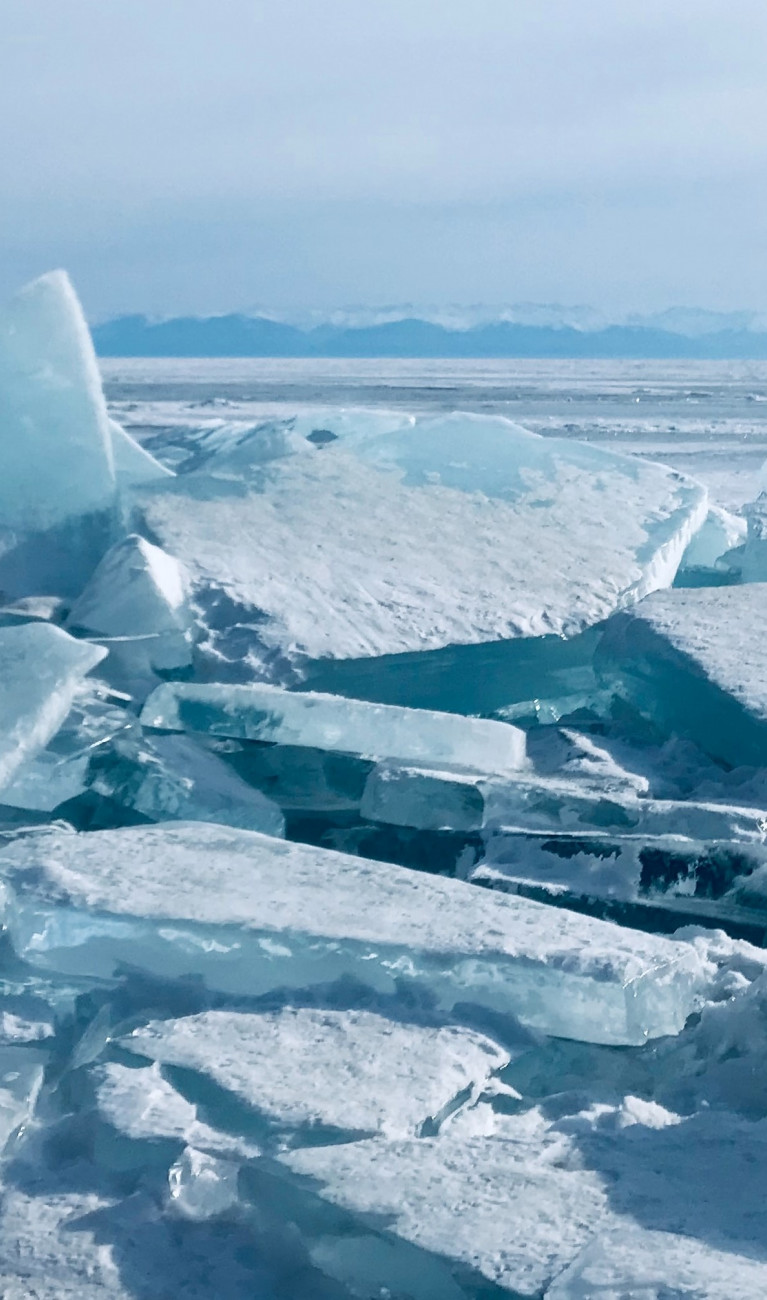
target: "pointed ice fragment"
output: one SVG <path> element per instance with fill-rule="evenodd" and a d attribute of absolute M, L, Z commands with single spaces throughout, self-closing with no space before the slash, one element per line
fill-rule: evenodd
<path fill-rule="evenodd" d="M 608 1043 L 643 1043 L 648 1037 L 677 1032 L 697 1003 L 707 970 L 693 947 L 404 868 L 205 823 L 179 823 L 171 827 L 140 827 L 81 835 L 54 831 L 14 842 L 1 854 L 0 869 L 16 895 L 8 914 L 9 935 L 18 953 L 32 963 L 67 972 L 110 975 L 122 962 L 171 977 L 198 972 L 214 987 L 253 994 L 281 986 L 300 987 L 348 975 L 389 992 L 401 975 L 420 980 L 443 1006 L 468 1001 L 509 1014 L 554 1035 Z"/>
<path fill-rule="evenodd" d="M 192 616 L 187 603 L 187 578 L 184 568 L 174 558 L 136 534 L 121 540 L 104 556 L 89 583 L 70 611 L 68 627 L 106 638 L 111 648 L 110 668 L 113 660 L 128 685 L 154 671 L 175 670 L 190 666 Z"/>
<path fill-rule="evenodd" d="M 70 595 L 78 590 L 111 540 L 116 500 L 116 483 L 109 424 L 97 363 L 81 308 L 65 273 L 56 271 L 35 281 L 19 293 L 0 317 L 0 587 L 13 596 L 40 592 Z"/>
<path fill-rule="evenodd" d="M 484 771 L 505 772 L 520 767 L 525 761 L 525 733 L 507 723 L 377 704 L 317 693 L 290 692 L 270 685 L 201 685 L 189 683 L 168 683 L 156 689 L 144 707 L 141 717 L 142 725 L 160 729 L 205 732 L 209 734 L 348 753 L 369 759 L 388 757 L 405 760 L 453 763 Z"/>
<path fill-rule="evenodd" d="M 109 419 L 109 427 L 112 444 L 117 485 L 122 490 L 129 490 L 175 477 L 174 472 L 160 463 L 147 451 L 115 420 Z"/>
<path fill-rule="evenodd" d="M 22 763 L 42 750 L 62 724 L 72 704 L 76 689 L 82 678 L 106 657 L 105 648 L 76 640 L 57 627 L 40 622 L 0 629 L 0 787 L 9 781 Z"/>
<path fill-rule="evenodd" d="M 177 1020 L 152 1022 L 121 1041 L 123 1046 L 159 1063 L 199 1071 L 257 1111 L 278 1130 L 298 1129 L 294 1144 L 303 1136 L 313 1145 L 312 1129 L 326 1125 L 342 1132 L 382 1133 L 391 1137 L 416 1136 L 426 1121 L 437 1126 L 441 1115 L 479 1093 L 491 1074 L 509 1063 L 509 1054 L 483 1035 L 461 1027 L 434 1027 L 401 1023 L 364 1011 L 288 1009 L 260 1014 L 213 1011 Z"/>

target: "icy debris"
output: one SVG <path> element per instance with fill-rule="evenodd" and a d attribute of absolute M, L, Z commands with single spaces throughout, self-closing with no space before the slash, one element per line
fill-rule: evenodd
<path fill-rule="evenodd" d="M 346 1145 L 296 1151 L 280 1157 L 292 1172 L 315 1181 L 325 1198 L 358 1216 L 360 1237 L 366 1222 L 381 1222 L 383 1234 L 413 1245 L 444 1261 L 457 1283 L 468 1282 L 473 1292 L 485 1280 L 519 1297 L 539 1298 L 548 1284 L 574 1259 L 595 1234 L 606 1211 L 606 1197 L 599 1175 L 587 1169 L 563 1168 L 557 1162 L 558 1144 L 535 1134 L 535 1140 L 442 1138 L 392 1142 L 375 1139 Z M 329 1242 L 324 1251 L 309 1250 L 315 1260 L 330 1272 L 335 1255 Z M 358 1276 L 365 1276 L 365 1237 L 357 1245 Z M 411 1276 L 417 1297 L 418 1265 L 413 1259 Z"/>
<path fill-rule="evenodd" d="M 707 969 L 690 946 L 522 900 L 493 894 L 455 880 L 428 876 L 396 866 L 203 823 L 179 823 L 171 827 L 141 827 L 83 835 L 49 832 L 13 843 L 1 854 L 0 867 L 16 893 L 7 924 L 15 950 L 33 964 L 63 971 L 111 975 L 121 962 L 168 976 L 200 974 L 215 988 L 259 994 L 277 986 L 300 987 L 346 974 L 388 991 L 400 976 L 420 980 L 444 1006 L 467 1001 L 508 1013 L 551 1034 L 599 1042 L 634 1043 L 679 1030 L 703 991 Z"/>
<path fill-rule="evenodd" d="M 187 602 L 187 577 L 183 567 L 173 557 L 134 533 L 116 544 L 103 558 L 88 584 L 71 609 L 67 622 L 68 627 L 104 639 L 111 652 L 110 667 L 116 662 L 120 673 L 131 685 L 134 679 L 160 672 L 189 668 L 191 663 L 192 615 Z"/>
<path fill-rule="evenodd" d="M 767 682 L 764 671 L 765 616 L 761 613 L 767 597 L 767 585 L 751 584 L 743 586 L 659 592 L 609 622 L 600 650 L 607 668 L 619 675 L 622 690 L 639 710 L 645 713 L 665 732 L 679 731 L 693 739 L 707 753 L 732 765 L 767 765 Z"/>
<path fill-rule="evenodd" d="M 641 596 L 672 581 L 684 549 L 706 515 L 706 491 L 672 471 L 592 446 L 533 435 L 504 419 L 458 415 L 417 422 L 406 430 L 358 440 L 339 438 L 314 454 L 267 463 L 256 491 L 244 495 L 214 494 L 191 507 L 181 479 L 172 492 L 147 494 L 144 504 L 148 524 L 162 545 L 189 565 L 199 585 L 212 585 L 257 614 L 263 647 L 293 662 L 391 655 L 514 638 L 577 632 Z"/>
<path fill-rule="evenodd" d="M 183 730 L 351 754 L 367 759 L 392 758 L 413 762 L 450 763 L 482 771 L 505 772 L 525 765 L 525 733 L 507 723 L 377 704 L 318 693 L 291 692 L 268 685 L 202 685 L 187 683 L 167 683 L 155 689 L 140 715 L 143 726 L 169 730 Z"/>
<path fill-rule="evenodd" d="M 5 1149 L 12 1134 L 31 1118 L 42 1084 L 47 1056 L 43 1047 L 23 1045 L 0 1045 L 0 1153 Z"/>
<path fill-rule="evenodd" d="M 170 1202 L 176 1212 L 193 1221 L 201 1221 L 227 1212 L 238 1204 L 238 1165 L 187 1146 L 171 1168 L 168 1177 Z"/>
<path fill-rule="evenodd" d="M 715 505 L 711 505 L 702 526 L 693 537 L 685 551 L 680 566 L 680 573 L 692 570 L 714 570 L 718 562 L 727 552 L 740 545 L 746 540 L 747 524 L 745 519 Z"/>
<path fill-rule="evenodd" d="M 35 622 L 19 626 L 0 629 L 0 799 L 3 785 L 10 781 L 22 763 L 38 754 L 49 742 L 66 718 L 81 679 L 106 657 L 107 649 L 74 639 L 60 629 L 45 623 Z"/>
<path fill-rule="evenodd" d="M 152 1022 L 121 1041 L 123 1046 L 156 1062 L 200 1071 L 280 1128 L 305 1130 L 302 1140 L 314 1144 L 312 1129 L 322 1126 L 369 1135 L 377 1132 L 390 1137 L 417 1136 L 426 1125 L 435 1132 L 443 1117 L 478 1095 L 491 1075 L 509 1062 L 509 1054 L 485 1036 L 456 1026 L 434 1027 L 396 1022 L 368 1012 L 285 1008 L 279 1011 L 259 1014 L 213 1011 L 178 1020 Z"/>

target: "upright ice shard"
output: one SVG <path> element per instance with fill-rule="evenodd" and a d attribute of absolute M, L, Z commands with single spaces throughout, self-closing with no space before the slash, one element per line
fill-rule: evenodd
<path fill-rule="evenodd" d="M 575 442 L 538 437 L 503 419 L 455 415 L 360 439 L 338 437 L 310 454 L 271 461 L 245 493 L 210 493 L 189 509 L 190 478 L 145 499 L 146 520 L 161 544 L 190 566 L 200 587 L 214 587 L 251 613 L 265 652 L 310 671 L 312 664 L 393 656 L 528 637 L 572 635 L 672 580 L 686 545 L 706 515 L 706 493 L 700 486 L 662 467 Z"/>
<path fill-rule="evenodd" d="M 764 639 L 767 626 L 767 584 L 750 584 L 741 586 L 660 592 L 610 621 L 599 652 L 606 670 L 617 674 L 621 688 L 635 706 L 666 732 L 678 732 L 692 738 L 705 752 L 733 766 L 767 764 L 767 681 L 764 670 Z"/>
<path fill-rule="evenodd" d="M 123 492 L 174 477 L 173 471 L 162 465 L 133 438 L 117 421 L 110 419 L 109 424 L 117 485 Z"/>
<path fill-rule="evenodd" d="M 212 685 L 169 682 L 155 690 L 144 706 L 141 717 L 143 726 L 169 730 L 188 730 L 222 736 L 345 753 L 368 759 L 386 758 L 453 764 L 486 772 L 508 772 L 525 764 L 525 735 L 520 729 L 503 722 L 376 704 L 319 693 L 292 692 L 268 685 Z"/>
<path fill-rule="evenodd" d="M 0 869 L 15 895 L 8 909 L 9 935 L 20 956 L 54 970 L 109 976 L 124 962 L 167 976 L 200 974 L 215 988 L 254 995 L 280 986 L 302 987 L 348 975 L 389 992 L 401 976 L 419 980 L 444 1007 L 463 1001 L 501 1011 L 552 1034 L 605 1043 L 641 1043 L 659 1034 L 677 1033 L 696 1004 L 707 974 L 694 947 L 403 868 L 205 823 L 179 823 L 171 827 L 141 827 L 83 835 L 50 832 L 12 843 L 0 856 Z"/>
<path fill-rule="evenodd" d="M 188 581 L 184 568 L 173 557 L 134 533 L 119 542 L 104 556 L 86 587 L 71 609 L 67 622 L 68 627 L 105 639 L 111 650 L 110 666 L 117 678 L 116 684 L 131 688 L 145 689 L 156 673 L 187 668 L 191 665 L 192 615 L 187 602 Z"/>
<path fill-rule="evenodd" d="M 116 482 L 110 427 L 95 355 L 79 303 L 65 273 L 57 271 L 32 282 L 15 297 L 0 318 L 0 574 L 0 589 L 12 596 L 40 593 L 76 594 L 113 537 Z"/>
<path fill-rule="evenodd" d="M 0 787 L 10 781 L 20 765 L 43 749 L 62 724 L 72 704 L 77 686 L 85 675 L 107 656 L 104 648 L 74 639 L 62 630 L 47 623 L 37 622 L 0 629 Z"/>

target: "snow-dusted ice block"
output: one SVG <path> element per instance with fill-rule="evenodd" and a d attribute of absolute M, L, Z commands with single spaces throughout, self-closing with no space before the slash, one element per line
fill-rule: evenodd
<path fill-rule="evenodd" d="M 255 994 L 277 987 L 300 987 L 349 975 L 389 992 L 401 976 L 423 981 L 443 1007 L 466 1001 L 509 1013 L 550 1034 L 606 1043 L 641 1043 L 651 1037 L 678 1032 L 697 1003 L 708 972 L 692 946 L 475 888 L 462 882 L 243 831 L 197 823 L 179 823 L 171 827 L 143 827 L 83 834 L 52 832 L 17 841 L 0 854 L 0 868 L 14 895 L 8 909 L 8 931 L 19 954 L 33 963 L 66 972 L 111 975 L 123 962 L 168 976 L 201 974 L 213 988 Z"/>
<path fill-rule="evenodd" d="M 192 615 L 187 602 L 188 580 L 183 566 L 171 556 L 134 533 L 115 544 L 102 559 L 91 579 L 71 609 L 67 622 L 68 627 L 106 638 L 111 645 L 113 659 L 118 661 L 122 676 L 129 680 L 158 671 L 183 669 L 191 664 Z"/>
<path fill-rule="evenodd" d="M 76 640 L 57 627 L 38 622 L 0 629 L 0 787 L 10 781 L 18 767 L 41 751 L 62 724 L 72 704 L 77 686 L 85 675 L 106 657 L 105 648 Z"/>
<path fill-rule="evenodd" d="M 692 738 L 705 752 L 732 765 L 767 763 L 767 675 L 765 671 L 765 634 L 767 630 L 767 584 L 750 584 L 743 586 L 670 591 L 656 594 L 610 621 L 599 651 L 608 670 L 616 674 L 631 701 L 667 732 L 679 732 Z"/>
<path fill-rule="evenodd" d="M 280 1158 L 293 1173 L 315 1180 L 325 1198 L 359 1218 L 359 1236 L 353 1236 L 349 1227 L 341 1239 L 321 1238 L 311 1250 L 313 1259 L 330 1274 L 359 1282 L 365 1276 L 370 1240 L 365 1231 L 368 1224 L 381 1224 L 386 1237 L 412 1245 L 440 1259 L 458 1284 L 466 1280 L 473 1294 L 478 1283 L 489 1282 L 517 1297 L 541 1298 L 552 1279 L 577 1256 L 598 1229 L 608 1204 L 599 1174 L 587 1169 L 557 1167 L 557 1142 L 487 1138 L 461 1139 L 448 1133 L 433 1139 L 387 1142 L 376 1139 L 338 1146 L 294 1151 Z M 438 1290 L 418 1291 L 418 1260 L 412 1260 L 411 1294 L 437 1300 Z"/>
<path fill-rule="evenodd" d="M 43 590 L 74 594 L 109 542 L 116 499 L 116 480 L 109 423 L 97 363 L 84 317 L 70 282 L 62 271 L 38 278 L 15 296 L 0 319 L 0 587 L 15 596 Z"/>
<path fill-rule="evenodd" d="M 485 1036 L 459 1026 L 434 1027 L 401 1023 L 366 1011 L 289 1008 L 261 1014 L 215 1011 L 170 1021 L 154 1021 L 121 1040 L 121 1045 L 156 1062 L 202 1072 L 280 1129 L 307 1129 L 311 1145 L 313 1128 L 324 1125 L 347 1133 L 380 1134 L 393 1138 L 419 1135 L 425 1124 L 435 1128 L 443 1117 L 479 1094 L 493 1072 L 508 1064 L 509 1054 Z"/>
<path fill-rule="evenodd" d="M 292 661 L 357 659 L 548 634 L 574 634 L 654 589 L 671 584 L 685 547 L 706 516 L 706 490 L 673 471 L 589 445 L 534 435 L 504 419 L 456 414 L 358 440 L 340 437 L 309 454 L 266 463 L 255 490 L 203 496 L 190 508 L 191 485 L 177 479 L 173 491 L 147 493 L 144 504 L 147 521 L 159 543 L 189 565 L 200 585 L 212 584 L 258 616 L 258 631 L 265 649 Z"/>
<path fill-rule="evenodd" d="M 354 754 L 365 759 L 392 758 L 413 762 L 426 761 L 458 764 L 483 771 L 502 772 L 517 769 L 525 763 L 525 733 L 510 724 L 449 714 L 369 703 L 320 693 L 288 691 L 268 685 L 212 685 L 168 682 L 156 689 L 144 706 L 141 717 L 143 726 L 169 730 L 188 730 L 222 736 Z"/>

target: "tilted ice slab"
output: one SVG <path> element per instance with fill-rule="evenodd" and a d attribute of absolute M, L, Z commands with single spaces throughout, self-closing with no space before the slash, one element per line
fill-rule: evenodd
<path fill-rule="evenodd" d="M 67 621 L 70 627 L 112 640 L 113 657 L 118 659 L 122 672 L 128 679 L 157 671 L 180 669 L 191 665 L 191 641 L 192 615 L 187 602 L 188 580 L 183 566 L 171 556 L 134 533 L 123 539 L 109 550 L 72 608 Z"/>
<path fill-rule="evenodd" d="M 484 1279 L 519 1296 L 538 1300 L 548 1285 L 580 1252 L 598 1229 L 608 1204 L 599 1175 L 586 1169 L 556 1167 L 559 1144 L 535 1135 L 530 1141 L 493 1138 L 462 1139 L 451 1135 L 417 1141 L 387 1142 L 377 1139 L 328 1148 L 294 1151 L 280 1158 L 294 1173 L 310 1179 L 326 1199 L 361 1218 L 356 1238 L 348 1226 L 343 1236 L 321 1238 L 310 1250 L 313 1260 L 330 1274 L 360 1281 L 366 1272 L 374 1238 L 365 1232 L 366 1223 L 383 1223 L 386 1237 L 417 1247 L 442 1261 L 457 1283 L 469 1282 L 471 1294 Z M 419 1291 L 419 1264 L 412 1260 L 411 1294 L 437 1300 L 438 1290 Z"/>
<path fill-rule="evenodd" d="M 204 685 L 168 682 L 154 690 L 140 715 L 143 726 L 169 730 L 186 730 L 284 745 L 299 746 L 354 754 L 367 760 L 385 757 L 414 761 L 447 762 L 481 770 L 502 772 L 519 768 L 525 761 L 525 733 L 507 723 L 378 704 L 312 692 L 292 692 L 268 685 Z"/>
<path fill-rule="evenodd" d="M 258 994 L 278 986 L 300 987 L 349 975 L 389 992 L 401 976 L 423 981 L 441 1005 L 470 1002 L 508 1013 L 551 1034 L 607 1043 L 643 1043 L 648 1037 L 677 1032 L 697 1003 L 708 971 L 692 946 L 628 930 L 562 910 L 490 893 L 460 882 L 255 834 L 199 823 L 80 834 L 52 832 L 17 841 L 1 854 L 0 866 L 15 895 L 8 907 L 8 931 L 19 955 L 36 964 L 66 972 L 109 975 L 123 963 L 169 976 L 200 974 L 215 988 Z"/>
<path fill-rule="evenodd" d="M 17 768 L 44 748 L 63 722 L 72 704 L 77 687 L 84 676 L 106 657 L 105 648 L 76 640 L 60 629 L 45 623 L 36 622 L 14 627 L 0 628 L 0 787 L 11 780 Z"/>
<path fill-rule="evenodd" d="M 174 472 L 160 463 L 133 438 L 118 422 L 110 418 L 109 423 L 117 485 L 121 492 L 129 492 L 134 489 L 175 477 Z"/>
<path fill-rule="evenodd" d="M 634 704 L 666 731 L 677 731 L 692 737 L 704 751 L 733 765 L 767 763 L 767 680 L 764 649 L 767 626 L 767 584 L 750 584 L 743 586 L 659 592 L 610 622 L 600 652 L 611 671 L 617 672 L 624 690 Z"/>
<path fill-rule="evenodd" d="M 201 1072 L 280 1128 L 310 1128 L 326 1125 L 342 1131 L 398 1137 L 419 1136 L 425 1124 L 436 1130 L 442 1117 L 477 1095 L 493 1073 L 509 1063 L 509 1054 L 485 1036 L 459 1026 L 434 1027 L 401 1023 L 369 1012 L 286 1008 L 279 1011 L 256 1014 L 214 1011 L 171 1021 L 153 1021 L 120 1041 L 125 1048 L 158 1062 Z"/>
<path fill-rule="evenodd" d="M 190 509 L 191 479 L 177 479 L 172 491 L 147 494 L 144 507 L 148 523 L 161 545 L 190 565 L 200 585 L 212 584 L 258 616 L 258 633 L 265 648 L 292 661 L 356 659 L 547 634 L 574 634 L 655 589 L 670 584 L 687 543 L 706 517 L 706 490 L 673 471 L 576 442 L 538 437 L 501 418 L 456 415 L 417 422 L 410 428 L 359 440 L 339 438 L 309 455 L 290 457 L 266 464 L 255 491 L 200 494 Z"/>

